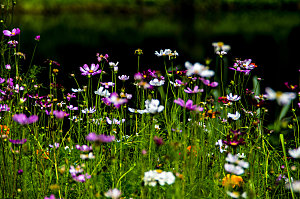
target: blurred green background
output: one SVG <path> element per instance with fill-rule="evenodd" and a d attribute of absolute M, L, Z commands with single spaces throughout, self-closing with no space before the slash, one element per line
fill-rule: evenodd
<path fill-rule="evenodd" d="M 161 59 L 154 56 L 154 51 L 167 48 L 179 51 L 178 63 L 182 64 L 186 61 L 205 63 L 205 59 L 215 57 L 211 42 L 222 41 L 227 44 L 231 45 L 232 49 L 228 56 L 228 65 L 232 65 L 233 59 L 237 57 L 242 59 L 251 58 L 258 66 L 256 74 L 265 78 L 264 85 L 276 88 L 281 88 L 285 80 L 298 85 L 298 80 L 300 37 L 300 2 L 295 0 L 162 0 L 158 1 L 154 0 L 18 0 L 15 5 L 14 16 L 11 27 L 20 27 L 22 33 L 23 51 L 30 56 L 34 45 L 34 36 L 40 34 L 41 38 L 36 57 L 36 63 L 43 65 L 44 60 L 48 58 L 62 63 L 62 73 L 67 74 L 73 72 L 79 73 L 79 67 L 86 63 L 90 64 L 96 62 L 96 53 L 109 53 L 112 62 L 120 61 L 119 67 L 121 72 L 136 72 L 136 58 L 133 54 L 136 48 L 143 49 L 142 67 L 158 69 Z"/>

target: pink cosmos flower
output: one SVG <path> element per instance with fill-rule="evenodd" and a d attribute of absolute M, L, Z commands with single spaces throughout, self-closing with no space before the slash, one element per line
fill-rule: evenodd
<path fill-rule="evenodd" d="M 99 83 L 105 87 L 105 88 L 114 87 L 115 84 L 112 82 L 101 82 Z"/>
<path fill-rule="evenodd" d="M 18 41 L 12 40 L 8 42 L 9 46 L 12 47 L 16 47 L 18 43 Z"/>
<path fill-rule="evenodd" d="M 3 33 L 4 35 L 9 37 L 14 36 L 20 34 L 20 29 L 19 28 L 16 28 L 12 29 L 12 31 L 7 30 L 3 30 Z"/>
<path fill-rule="evenodd" d="M 111 142 L 115 140 L 115 136 L 111 135 L 113 136 L 108 136 L 103 134 L 99 135 L 96 135 L 95 133 L 91 133 L 87 135 L 86 138 L 87 141 L 98 142 L 102 143 L 106 143 Z"/>
<path fill-rule="evenodd" d="M 202 89 L 198 89 L 198 85 L 197 87 L 196 85 L 192 91 L 189 87 L 186 87 L 188 88 L 183 90 L 187 93 L 196 93 L 205 91 Z"/>
<path fill-rule="evenodd" d="M 218 82 L 209 82 L 211 81 L 204 78 L 199 78 L 199 80 L 200 80 L 206 85 L 210 87 L 217 87 L 218 86 Z"/>
<path fill-rule="evenodd" d="M 38 121 L 38 117 L 37 115 L 33 115 L 27 118 L 28 117 L 24 114 L 16 114 L 13 116 L 13 120 L 17 122 L 22 125 L 34 123 Z"/>
<path fill-rule="evenodd" d="M 109 58 L 108 54 L 105 54 L 104 57 L 101 53 L 101 56 L 98 52 L 96 55 L 99 63 L 100 62 L 104 59 L 108 62 L 108 56 Z"/>
<path fill-rule="evenodd" d="M 37 35 L 35 38 L 36 41 L 39 41 L 40 39 L 40 35 Z"/>
<path fill-rule="evenodd" d="M 93 75 L 91 76 L 98 74 L 99 74 L 103 71 L 100 69 L 99 70 L 99 65 L 91 64 L 91 67 L 90 67 L 86 64 L 85 63 L 83 67 L 80 67 L 80 71 L 82 72 L 81 74 L 85 76 L 89 75 Z"/>
<path fill-rule="evenodd" d="M 186 103 L 180 98 L 179 98 L 176 100 L 175 98 L 174 103 L 175 103 L 189 110 L 194 111 L 203 111 L 203 108 L 196 105 L 193 105 L 193 101 L 189 99 Z"/>

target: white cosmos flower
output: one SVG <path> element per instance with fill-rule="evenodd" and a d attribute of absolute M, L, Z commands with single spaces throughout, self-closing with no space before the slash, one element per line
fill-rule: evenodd
<path fill-rule="evenodd" d="M 245 192 L 241 194 L 240 193 L 236 191 L 230 192 L 231 191 L 226 191 L 226 192 L 229 196 L 233 198 L 237 198 L 242 197 L 243 198 L 247 198 L 247 193 Z"/>
<path fill-rule="evenodd" d="M 230 153 L 229 152 L 226 158 L 226 161 L 230 163 L 234 163 L 238 165 L 239 166 L 243 167 L 244 168 L 249 168 L 249 163 L 244 161 L 245 160 L 239 160 L 239 156 L 237 155 L 233 155 Z"/>
<path fill-rule="evenodd" d="M 165 106 L 160 105 L 160 103 L 158 99 L 151 99 L 151 101 L 147 100 L 146 99 L 145 104 L 146 110 L 150 113 L 158 113 L 162 111 L 163 111 L 164 107 Z"/>
<path fill-rule="evenodd" d="M 292 100 L 296 98 L 296 94 L 292 92 L 283 92 L 285 93 L 278 91 L 276 92 L 272 89 L 268 87 L 264 90 L 266 91 L 266 95 L 263 96 L 270 100 L 274 100 L 276 99 L 279 105 L 285 105 L 290 103 L 291 101 Z"/>
<path fill-rule="evenodd" d="M 175 177 L 172 172 L 167 172 L 160 170 L 151 170 L 149 171 L 144 173 L 144 177 L 143 179 L 145 183 L 145 185 L 156 186 L 157 183 L 162 186 L 166 184 L 173 184 L 175 181 Z"/>
<path fill-rule="evenodd" d="M 227 94 L 227 99 L 230 101 L 236 101 L 240 100 L 240 96 L 236 95 L 233 95 L 231 92 L 228 96 Z"/>
<path fill-rule="evenodd" d="M 187 72 L 186 75 L 188 76 L 192 76 L 190 75 L 196 74 L 202 77 L 210 77 L 214 76 L 214 71 L 210 70 L 208 70 L 208 67 L 206 67 L 203 65 L 199 63 L 198 62 L 194 64 L 194 65 L 189 62 L 185 62 L 185 67 L 187 68 Z"/>
<path fill-rule="evenodd" d="M 81 92 L 85 90 L 83 89 L 79 89 L 81 88 L 77 89 L 72 88 L 72 90 L 71 88 L 72 92 Z"/>
<path fill-rule="evenodd" d="M 300 180 L 296 181 L 295 181 L 291 183 L 293 191 L 296 192 L 300 192 Z M 288 183 L 285 185 L 287 189 L 290 189 L 290 184 Z"/>
<path fill-rule="evenodd" d="M 84 160 L 87 159 L 95 159 L 95 157 L 91 151 L 88 155 L 86 154 L 80 154 L 80 158 Z"/>
<path fill-rule="evenodd" d="M 94 91 L 95 94 L 105 97 L 109 97 L 110 96 L 110 92 L 106 89 L 103 88 L 105 87 L 101 87 L 96 91 Z"/>
<path fill-rule="evenodd" d="M 242 175 L 244 173 L 244 169 L 240 166 L 236 166 L 232 164 L 225 163 L 224 168 L 227 172 L 232 173 L 236 175 Z"/>
<path fill-rule="evenodd" d="M 240 117 L 240 113 L 236 111 L 236 113 L 234 114 L 229 113 L 228 112 L 227 117 L 233 119 L 234 120 L 238 120 Z"/>
<path fill-rule="evenodd" d="M 116 188 L 112 189 L 110 189 L 105 193 L 103 194 L 107 197 L 109 197 L 113 199 L 117 199 L 120 198 L 121 194 L 121 191 Z"/>
<path fill-rule="evenodd" d="M 289 152 L 290 156 L 292 156 L 294 158 L 300 158 L 300 147 L 296 148 L 298 149 L 289 149 L 288 154 Z"/>
<path fill-rule="evenodd" d="M 169 49 L 165 49 L 164 51 L 162 50 L 160 50 L 159 54 L 156 50 L 155 52 L 155 55 L 159 56 L 157 57 L 164 56 L 168 56 L 173 52 Z"/>
<path fill-rule="evenodd" d="M 159 80 L 156 78 L 152 80 L 149 82 L 150 85 L 155 86 L 159 86 L 163 85 L 165 81 L 163 80 Z"/>

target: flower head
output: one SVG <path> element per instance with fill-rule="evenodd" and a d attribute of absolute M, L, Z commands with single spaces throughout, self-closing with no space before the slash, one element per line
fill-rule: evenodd
<path fill-rule="evenodd" d="M 233 119 L 234 120 L 238 120 L 240 117 L 240 113 L 236 111 L 236 113 L 235 114 L 229 113 L 228 112 L 227 117 Z"/>
<path fill-rule="evenodd" d="M 265 89 L 266 93 L 264 96 L 265 97 L 270 100 L 274 100 L 276 99 L 279 105 L 284 105 L 289 104 L 292 100 L 296 98 L 296 94 L 292 92 L 283 92 L 285 93 L 278 91 L 276 92 L 272 89 L 268 87 Z"/>
<path fill-rule="evenodd" d="M 186 75 L 188 76 L 192 76 L 190 75 L 196 74 L 202 77 L 210 77 L 214 76 L 214 71 L 208 69 L 208 67 L 206 67 L 203 65 L 199 63 L 195 63 L 194 65 L 189 62 L 185 62 L 185 67 L 187 68 L 187 72 Z"/>
<path fill-rule="evenodd" d="M 296 148 L 298 149 L 289 149 L 288 154 L 289 152 L 290 156 L 292 156 L 294 158 L 300 158 L 300 147 Z"/>
<path fill-rule="evenodd" d="M 17 139 L 15 140 L 9 139 L 9 143 L 10 142 L 13 144 L 21 145 L 27 142 L 27 139 L 20 139 L 22 140 Z"/>
<path fill-rule="evenodd" d="M 88 76 L 93 75 L 91 76 L 98 74 L 99 74 L 103 71 L 100 69 L 99 68 L 99 64 L 95 65 L 96 64 L 91 64 L 91 67 L 90 67 L 86 64 L 85 63 L 83 67 L 80 67 L 80 71 L 82 72 L 81 74 L 85 76 L 90 75 Z"/>
<path fill-rule="evenodd" d="M 16 114 L 13 116 L 13 120 L 17 122 L 22 125 L 34 123 L 38 121 L 38 117 L 37 115 L 33 115 L 27 118 L 28 117 L 24 114 Z"/>
<path fill-rule="evenodd" d="M 117 199 L 120 198 L 121 194 L 121 191 L 116 188 L 112 189 L 110 189 L 105 193 L 103 194 L 107 197 L 109 197 L 113 199 Z"/>
<path fill-rule="evenodd" d="M 19 28 L 16 28 L 12 29 L 12 31 L 7 30 L 3 30 L 3 33 L 4 35 L 9 37 L 14 36 L 20 34 L 20 29 Z"/>
<path fill-rule="evenodd" d="M 95 133 L 91 133 L 87 135 L 86 138 L 87 141 L 91 141 L 95 142 L 106 143 L 111 142 L 115 140 L 115 136 L 108 136 L 103 134 L 99 135 L 96 135 Z"/>

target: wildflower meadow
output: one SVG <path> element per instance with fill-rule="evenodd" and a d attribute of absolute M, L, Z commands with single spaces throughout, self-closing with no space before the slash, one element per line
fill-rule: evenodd
<path fill-rule="evenodd" d="M 9 25 L 3 17 L 1 27 L 0 126 L 1 130 L 0 147 L 0 198 L 39 198 L 50 199 L 61 198 L 68 199 L 91 198 L 154 198 L 191 199 L 198 198 L 300 198 L 300 162 L 299 97 L 298 82 L 282 82 L 286 89 L 281 91 L 273 89 L 271 84 L 262 89 L 263 78 L 255 71 L 261 66 L 249 57 L 241 58 L 229 57 L 230 45 L 222 42 L 213 42 L 211 46 L 215 53 L 210 59 L 204 59 L 194 63 L 188 60 L 183 64 L 176 63 L 181 49 L 157 49 L 152 56 L 160 61 L 159 70 L 140 65 L 144 55 L 142 49 L 138 49 L 131 53 L 136 59 L 135 73 L 120 73 L 119 68 L 126 67 L 126 63 L 121 63 L 103 49 L 95 54 L 94 60 L 86 60 L 86 64 L 76 66 L 76 73 L 61 75 L 73 84 L 72 88 L 65 88 L 59 75 L 63 66 L 59 62 L 45 58 L 43 68 L 35 63 L 34 54 L 41 42 L 47 39 L 37 34 L 32 36 L 32 45 L 34 49 L 30 56 L 22 52 L 22 29 Z M 42 70 L 48 71 L 47 76 L 40 76 Z M 25 66 L 24 59 L 31 61 Z"/>

